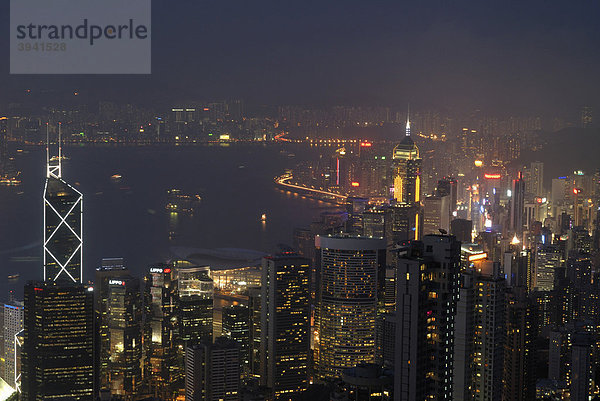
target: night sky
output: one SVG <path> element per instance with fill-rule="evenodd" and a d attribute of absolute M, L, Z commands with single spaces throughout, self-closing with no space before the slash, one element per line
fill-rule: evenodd
<path fill-rule="evenodd" d="M 373 105 L 403 105 L 409 102 L 416 108 L 434 108 L 451 111 L 483 110 L 492 114 L 510 113 L 551 115 L 573 112 L 585 105 L 599 106 L 600 78 L 600 2 L 596 1 L 462 1 L 243 1 L 153 0 L 153 74 L 149 76 L 9 76 L 7 56 L 0 65 L 0 101 L 11 101 L 25 89 L 79 91 L 90 98 L 165 103 L 188 100 L 243 98 L 249 103 L 330 105 L 337 104 Z M 8 56 L 8 1 L 0 4 L 0 49 Z"/>

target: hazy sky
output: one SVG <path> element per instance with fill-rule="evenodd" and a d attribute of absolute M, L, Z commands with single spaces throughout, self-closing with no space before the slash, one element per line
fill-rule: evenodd
<path fill-rule="evenodd" d="M 153 76 L 8 76 L 8 57 L 0 65 L 0 98 L 5 102 L 27 87 L 36 90 L 64 88 L 66 92 L 76 89 L 92 97 L 118 97 L 129 100 L 155 99 L 167 102 L 177 99 L 199 99 L 241 97 L 252 103 L 337 104 L 414 104 L 416 108 L 482 109 L 489 112 L 551 113 L 577 109 L 586 104 L 600 106 L 600 1 L 411 1 L 246 1 L 154 0 L 153 5 Z M 4 27 L 0 42 L 4 54 L 8 55 L 8 0 L 0 4 L 0 26 Z"/>

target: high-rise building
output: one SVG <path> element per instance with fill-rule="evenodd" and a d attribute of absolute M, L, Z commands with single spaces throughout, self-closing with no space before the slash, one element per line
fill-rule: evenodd
<path fill-rule="evenodd" d="M 531 163 L 529 175 L 531 177 L 527 183 L 527 192 L 535 197 L 541 197 L 545 196 L 543 185 L 544 171 L 544 163 L 537 161 Z"/>
<path fill-rule="evenodd" d="M 122 258 L 105 258 L 95 272 L 94 287 L 94 306 L 99 349 L 96 355 L 98 359 L 98 368 L 100 383 L 100 389 L 108 389 L 108 366 L 111 354 L 109 321 L 108 310 L 110 281 L 129 276 L 129 271 L 125 267 Z"/>
<path fill-rule="evenodd" d="M 474 366 L 474 331 L 475 327 L 474 323 L 475 317 L 475 291 L 474 274 L 473 269 L 468 268 L 461 271 L 460 280 L 459 298 L 457 304 L 457 311 L 455 323 L 454 356 L 453 362 L 454 366 L 453 375 L 453 401 L 464 401 L 473 399 L 473 391 L 472 382 Z"/>
<path fill-rule="evenodd" d="M 455 219 L 451 221 L 450 226 L 451 226 L 450 233 L 456 237 L 460 241 L 464 243 L 472 242 L 472 229 L 473 225 L 471 220 L 461 219 Z"/>
<path fill-rule="evenodd" d="M 551 291 L 554 289 L 555 277 L 557 269 L 564 265 L 564 260 L 562 251 L 556 245 L 543 245 L 536 251 L 535 268 L 535 289 L 539 291 Z"/>
<path fill-rule="evenodd" d="M 62 179 L 62 154 L 59 125 L 58 155 L 50 159 L 50 140 L 47 145 L 47 175 L 44 196 L 44 282 L 31 281 L 25 286 L 24 295 L 23 339 L 17 343 L 22 344 L 21 360 L 22 400 L 35 401 L 52 399 L 56 401 L 79 400 L 94 400 L 96 384 L 94 336 L 93 288 L 82 285 L 83 232 L 82 207 L 83 195 Z"/>
<path fill-rule="evenodd" d="M 376 238 L 341 236 L 317 236 L 315 240 L 317 251 L 317 268 L 320 273 L 320 285 L 317 303 L 317 311 L 318 353 L 317 363 L 319 376 L 328 379 L 334 379 L 340 375 L 343 369 L 350 368 L 363 363 L 374 363 L 377 355 L 376 348 L 376 323 L 378 311 L 383 311 L 384 301 L 385 265 L 386 244 L 384 239 Z"/>
<path fill-rule="evenodd" d="M 224 307 L 222 311 L 222 332 L 223 336 L 238 342 L 240 349 L 240 360 L 243 372 L 246 373 L 249 371 L 250 334 L 250 326 L 249 307 L 240 304 Z"/>
<path fill-rule="evenodd" d="M 239 345 L 236 341 L 219 336 L 214 343 L 206 342 L 199 344 L 186 346 L 185 355 L 185 401 L 240 401 L 240 381 L 241 367 L 239 355 Z"/>
<path fill-rule="evenodd" d="M 587 401 L 591 399 L 592 395 L 592 365 L 591 361 L 592 347 L 592 340 L 589 332 L 579 332 L 574 334 L 571 349 L 572 354 L 571 359 L 571 372 L 570 395 L 572 401 Z"/>
<path fill-rule="evenodd" d="M 261 323 L 260 356 L 261 364 L 260 383 L 268 387 L 273 398 L 278 399 L 288 398 L 294 394 L 301 392 L 308 387 L 308 369 L 310 341 L 310 326 L 309 285 L 310 261 L 294 253 L 287 253 L 263 258 L 262 264 Z"/>
<path fill-rule="evenodd" d="M 503 376 L 503 400 L 509 400 L 522 401 L 535 399 L 535 335 L 536 331 L 533 305 L 527 295 L 527 289 L 523 287 L 515 287 L 507 294 L 506 311 L 506 333 Z"/>
<path fill-rule="evenodd" d="M 511 193 L 511 212 L 510 214 L 511 218 L 510 231 L 515 234 L 520 239 L 522 240 L 524 219 L 523 218 L 525 191 L 525 182 L 522 173 L 519 172 L 518 178 L 514 180 Z"/>
<path fill-rule="evenodd" d="M 101 387 L 110 390 L 112 395 L 125 399 L 131 399 L 137 395 L 142 383 L 141 359 L 142 355 L 142 307 L 139 280 L 130 276 L 126 276 L 115 279 L 108 279 L 108 287 L 107 302 L 105 307 L 106 313 L 103 317 L 102 325 L 108 328 L 107 340 L 101 344 L 109 348 L 100 350 L 103 357 L 108 356 L 106 363 L 106 370 L 100 373 Z"/>
<path fill-rule="evenodd" d="M 406 134 L 402 141 L 394 148 L 392 156 L 392 175 L 393 197 L 398 203 L 404 203 L 411 204 L 420 202 L 421 190 L 421 169 L 422 161 L 419 150 L 410 135 L 410 119 L 407 117 L 406 128 Z"/>
<path fill-rule="evenodd" d="M 401 250 L 398 261 L 396 319 L 397 319 L 396 342 L 395 385 L 394 390 L 395 400 L 451 400 L 453 395 L 453 368 L 455 320 L 459 287 L 460 255 L 460 243 L 453 236 L 443 235 L 426 235 L 423 240 L 411 243 L 409 247 Z"/>
<path fill-rule="evenodd" d="M 44 280 L 55 281 L 63 280 L 75 283 L 82 283 L 83 249 L 83 194 L 62 179 L 62 149 L 60 141 L 60 127 L 59 129 L 58 154 L 50 158 L 50 143 L 48 139 L 47 152 L 47 175 L 44 193 Z"/>
<path fill-rule="evenodd" d="M 473 399 L 479 401 L 502 401 L 502 382 L 504 354 L 505 320 L 505 280 L 500 271 L 500 265 L 491 261 L 476 261 L 474 266 L 475 290 L 473 344 L 473 368 L 472 385 Z"/>
<path fill-rule="evenodd" d="M 180 331 L 180 339 L 184 342 L 199 343 L 205 341 L 211 341 L 213 336 L 213 290 L 214 286 L 213 281 L 210 277 L 210 269 L 208 266 L 200 267 L 193 266 L 185 267 L 177 267 L 177 284 Z"/>
<path fill-rule="evenodd" d="M 440 233 L 440 229 L 446 231 L 446 233 L 450 231 L 450 200 L 449 196 L 429 196 L 424 199 L 423 216 L 423 235 L 434 234 Z"/>
<path fill-rule="evenodd" d="M 15 380 L 19 373 L 16 369 L 17 356 L 15 338 L 16 335 L 23 330 L 24 307 L 23 303 L 14 301 L 3 305 L 3 353 L 2 357 L 4 362 L 2 373 L 2 377 L 7 384 L 14 388 L 16 388 Z"/>
<path fill-rule="evenodd" d="M 150 266 L 149 273 L 145 276 L 144 291 L 144 378 L 147 383 L 152 394 L 166 400 L 174 399 L 174 394 L 183 378 L 182 367 L 178 360 L 178 335 L 179 324 L 177 320 L 178 313 L 177 302 L 177 291 L 174 270 L 167 264 L 158 264 Z"/>
<path fill-rule="evenodd" d="M 52 281 L 45 282 L 30 282 L 25 286 L 24 341 L 22 352 L 22 399 L 27 401 L 56 400 L 68 401 L 75 400 L 95 400 L 94 359 L 94 340 L 93 293 L 89 288 L 77 283 L 62 284 Z"/>
<path fill-rule="evenodd" d="M 256 287 L 250 287 L 248 291 L 249 327 L 249 364 L 251 375 L 255 377 L 260 377 L 260 372 L 261 326 L 261 289 Z"/>
<path fill-rule="evenodd" d="M 457 208 L 458 194 L 458 189 L 457 180 L 452 177 L 445 177 L 441 180 L 438 180 L 436 191 L 436 196 L 449 196 L 450 204 L 450 213 L 454 212 Z"/>

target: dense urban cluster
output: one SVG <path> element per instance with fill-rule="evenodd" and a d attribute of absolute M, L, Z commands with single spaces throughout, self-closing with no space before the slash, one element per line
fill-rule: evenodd
<path fill-rule="evenodd" d="M 5 140 L 35 143 L 60 135 L 47 141 L 47 167 L 43 201 L 43 279 L 25 284 L 23 302 L 13 299 L 3 305 L 0 375 L 21 400 L 180 400 L 193 401 L 316 400 L 346 401 L 355 400 L 589 400 L 600 395 L 600 272 L 598 268 L 600 245 L 600 171 L 576 171 L 546 180 L 543 161 L 523 161 L 521 151 L 543 147 L 541 119 L 473 119 L 471 126 L 431 113 L 408 115 L 393 144 L 388 140 L 318 137 L 354 125 L 399 125 L 400 116 L 385 108 L 338 108 L 321 112 L 281 106 L 276 117 L 245 118 L 242 101 L 173 108 L 164 118 L 103 102 L 94 121 L 89 115 L 48 109 L 45 118 L 0 118 L 0 175 L 10 182 L 16 177 Z M 68 141 L 175 141 L 288 140 L 318 150 L 318 158 L 299 162 L 298 167 L 276 178 L 274 185 L 337 206 L 303 228 L 290 227 L 295 243 L 276 254 L 263 257 L 259 265 L 217 270 L 181 257 L 148 266 L 145 277 L 136 277 L 121 258 L 104 258 L 92 277 L 84 277 L 84 250 L 83 231 L 83 193 L 63 179 L 61 135 Z M 592 125 L 591 112 L 585 108 L 581 120 L 584 130 Z M 61 127 L 45 126 L 61 119 Z"/>

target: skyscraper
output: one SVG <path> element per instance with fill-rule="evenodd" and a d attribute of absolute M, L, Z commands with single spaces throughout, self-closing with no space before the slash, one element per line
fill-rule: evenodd
<path fill-rule="evenodd" d="M 532 303 L 526 295 L 526 287 L 515 287 L 507 294 L 506 313 L 506 335 L 503 376 L 503 399 L 519 401 L 535 399 L 535 376 L 534 372 L 535 366 L 535 327 Z"/>
<path fill-rule="evenodd" d="M 233 305 L 223 308 L 222 315 L 222 332 L 224 336 L 238 342 L 240 349 L 240 362 L 243 369 L 243 373 L 247 373 L 249 369 L 250 332 L 250 326 L 249 309 L 247 306 L 238 304 L 239 305 Z"/>
<path fill-rule="evenodd" d="M 422 241 L 414 242 L 408 247 L 399 252 L 397 282 L 397 314 L 395 380 L 394 394 L 396 400 L 452 400 L 453 384 L 454 331 L 459 285 L 460 255 L 460 243 L 453 236 L 441 235 L 426 235 Z"/>
<path fill-rule="evenodd" d="M 571 370 L 571 378 L 570 393 L 572 401 L 586 401 L 591 399 L 592 389 L 592 365 L 591 361 L 592 347 L 592 340 L 589 332 L 579 332 L 574 334 L 572 343 Z"/>
<path fill-rule="evenodd" d="M 50 150 L 51 144 L 49 138 L 47 146 L 47 174 L 44 192 L 44 280 L 57 281 L 63 279 L 69 282 L 82 283 L 83 249 L 83 194 L 77 190 L 62 179 L 62 150 L 59 124 L 58 150 L 57 155 L 50 157 Z"/>
<path fill-rule="evenodd" d="M 420 157 L 419 149 L 410 136 L 410 119 L 407 117 L 406 128 L 406 134 L 403 140 L 394 148 L 392 156 L 393 161 L 392 176 L 392 182 L 394 193 L 393 197 L 397 202 L 411 204 L 420 202 L 421 190 L 421 170 L 422 160 Z"/>
<path fill-rule="evenodd" d="M 145 276 L 144 299 L 144 377 L 148 384 L 152 394 L 163 399 L 172 399 L 179 382 L 183 379 L 182 366 L 178 363 L 177 344 L 178 339 L 177 302 L 176 283 L 173 270 L 169 265 L 157 264 L 149 267 L 149 273 Z"/>
<path fill-rule="evenodd" d="M 111 394 L 126 399 L 132 399 L 138 392 L 141 386 L 142 376 L 141 368 L 142 346 L 142 307 L 139 280 L 130 276 L 126 276 L 108 280 L 108 291 L 106 307 L 106 313 L 103 317 L 103 325 L 108 328 L 108 338 L 102 345 L 109 347 L 102 350 L 102 355 L 107 358 L 105 371 L 101 372 L 100 377 L 102 387 L 110 390 Z"/>
<path fill-rule="evenodd" d="M 22 399 L 27 401 L 56 400 L 94 400 L 96 379 L 94 352 L 93 289 L 82 285 L 82 203 L 83 197 L 81 193 L 62 180 L 60 130 L 59 125 L 58 156 L 50 158 L 50 140 L 47 147 L 47 176 L 44 196 L 44 282 L 27 282 L 24 293 L 23 345 L 21 358 L 22 366 Z"/>
<path fill-rule="evenodd" d="M 475 262 L 474 268 L 475 272 L 475 291 L 473 343 L 473 365 L 472 388 L 475 401 L 502 401 L 502 379 L 503 371 L 505 326 L 504 322 L 505 318 L 505 281 L 500 271 L 500 265 L 491 261 L 483 260 Z"/>
<path fill-rule="evenodd" d="M 273 398 L 278 399 L 301 392 L 308 387 L 308 363 L 310 327 L 309 286 L 310 261 L 294 253 L 285 253 L 263 258 L 262 265 L 261 324 L 260 356 L 261 364 L 260 382 L 269 388 Z"/>
<path fill-rule="evenodd" d="M 199 343 L 203 341 L 212 341 L 213 333 L 213 280 L 209 277 L 210 269 L 208 266 L 199 267 L 193 266 L 182 266 L 176 268 L 177 276 L 177 286 L 180 329 L 180 337 L 182 342 Z"/>
<path fill-rule="evenodd" d="M 22 400 L 38 401 L 51 399 L 65 401 L 94 399 L 94 355 L 93 292 L 81 284 L 73 283 L 66 285 L 51 281 L 44 282 L 30 282 L 25 286 L 24 345 L 22 352 Z"/>
<path fill-rule="evenodd" d="M 513 180 L 511 206 L 510 214 L 511 218 L 510 231 L 515 234 L 516 234 L 517 238 L 522 239 L 523 231 L 523 213 L 524 209 L 525 187 L 525 182 L 522 173 L 519 171 L 518 179 Z"/>
<path fill-rule="evenodd" d="M 239 345 L 236 341 L 219 336 L 214 343 L 206 342 L 186 347 L 185 356 L 185 401 L 240 401 L 240 381 L 241 367 L 239 355 Z"/>
<path fill-rule="evenodd" d="M 122 258 L 105 258 L 95 272 L 94 287 L 94 300 L 95 318 L 97 326 L 97 332 L 99 349 L 97 353 L 98 363 L 98 369 L 101 389 L 108 389 L 108 366 L 111 354 L 110 333 L 109 323 L 111 319 L 108 314 L 109 294 L 110 287 L 109 282 L 129 276 L 129 271 L 125 267 Z"/>
<path fill-rule="evenodd" d="M 351 368 L 364 363 L 375 363 L 376 354 L 376 322 L 378 310 L 383 310 L 384 304 L 385 262 L 386 244 L 383 238 L 375 238 L 340 236 L 317 236 L 315 240 L 317 251 L 317 268 L 320 272 L 317 321 L 318 341 L 318 356 L 317 360 L 319 376 L 326 379 L 334 379 L 340 376 L 343 369 Z"/>
<path fill-rule="evenodd" d="M 424 199 L 423 216 L 423 235 L 432 234 L 438 234 L 440 229 L 450 232 L 450 196 L 429 196 Z"/>
<path fill-rule="evenodd" d="M 2 356 L 4 363 L 4 368 L 2 372 L 2 377 L 11 387 L 16 388 L 15 378 L 19 374 L 16 370 L 16 362 L 17 353 L 15 347 L 15 337 L 19 332 L 23 330 L 24 307 L 22 302 L 12 302 L 3 305 L 3 338 L 4 344 L 3 348 L 4 352 Z"/>

